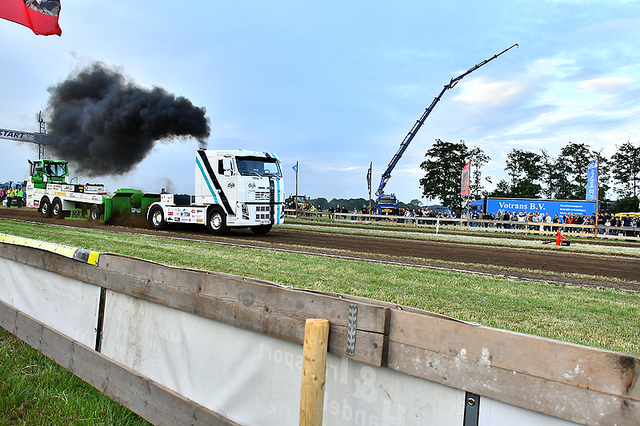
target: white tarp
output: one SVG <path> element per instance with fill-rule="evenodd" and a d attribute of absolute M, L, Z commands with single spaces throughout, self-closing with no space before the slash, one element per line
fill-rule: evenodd
<path fill-rule="evenodd" d="M 89 284 L 0 257 L 0 300 L 73 339 L 78 341 L 91 348 L 95 347 L 98 309 L 100 294 L 100 287 Z"/>
<path fill-rule="evenodd" d="M 302 360 L 302 346 L 113 292 L 107 292 L 102 353 L 107 356 L 207 407 L 243 425 L 271 425 L 275 426 L 298 425 Z M 381 425 L 461 426 L 463 422 L 465 392 L 382 368 L 378 368 L 329 354 L 327 364 L 324 424 L 337 426 L 360 425 L 368 426 Z"/>
<path fill-rule="evenodd" d="M 577 426 L 577 424 L 535 412 L 527 410 L 487 398 L 481 398 L 480 402 L 478 426 L 552 426 Z"/>

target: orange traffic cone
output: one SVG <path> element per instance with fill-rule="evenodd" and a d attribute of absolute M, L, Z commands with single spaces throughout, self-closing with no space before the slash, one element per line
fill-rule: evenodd
<path fill-rule="evenodd" d="M 568 241 L 566 237 L 562 236 L 562 234 L 559 230 L 557 233 L 556 241 L 556 245 L 561 246 L 568 246 L 570 245 L 570 241 Z"/>

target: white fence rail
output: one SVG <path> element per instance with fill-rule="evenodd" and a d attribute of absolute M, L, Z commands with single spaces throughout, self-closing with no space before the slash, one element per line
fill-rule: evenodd
<path fill-rule="evenodd" d="M 329 348 L 324 416 L 324 425 L 422 425 L 454 426 L 551 425 L 633 425 L 640 419 L 640 361 L 638 357 L 489 328 L 406 307 L 345 295 L 302 291 L 236 276 L 178 269 L 120 256 L 101 254 L 96 266 L 44 250 L 5 242 L 0 244 L 0 325 L 109 396 L 156 425 L 298 425 L 304 323 L 307 318 L 323 318 L 330 321 Z"/>

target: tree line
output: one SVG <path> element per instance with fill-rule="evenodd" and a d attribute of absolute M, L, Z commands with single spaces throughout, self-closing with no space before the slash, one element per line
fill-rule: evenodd
<path fill-rule="evenodd" d="M 469 148 L 462 139 L 459 143 L 448 142 L 436 139 L 435 143 L 425 154 L 426 159 L 419 165 L 426 173 L 420 180 L 423 198 L 438 199 L 455 211 L 461 211 L 465 201 L 460 194 L 461 180 L 461 172 L 467 161 L 471 161 L 472 175 L 470 179 L 470 199 L 478 199 L 486 197 L 569 199 L 586 199 L 587 169 L 590 162 L 597 159 L 599 166 L 599 183 L 598 198 L 613 211 L 638 211 L 638 185 L 640 177 L 640 146 L 636 146 L 628 141 L 616 146 L 616 153 L 609 158 L 602 155 L 602 151 L 596 151 L 583 143 L 568 142 L 554 159 L 544 148 L 539 153 L 515 148 L 508 154 L 505 169 L 510 179 L 501 179 L 492 191 L 485 190 L 485 182 L 492 183 L 490 176 L 483 177 L 482 168 L 492 159 L 477 147 Z M 619 197 L 611 205 L 607 195 L 611 191 Z"/>

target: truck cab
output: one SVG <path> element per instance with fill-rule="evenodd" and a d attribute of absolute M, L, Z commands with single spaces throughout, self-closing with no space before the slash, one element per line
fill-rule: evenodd
<path fill-rule="evenodd" d="M 276 155 L 271 153 L 240 150 L 201 150 L 197 152 L 195 163 L 195 195 L 163 194 L 160 201 L 150 206 L 148 217 L 152 227 L 159 229 L 173 223 L 190 223 L 206 225 L 212 234 L 226 234 L 231 227 L 248 227 L 255 233 L 260 235 L 269 232 L 273 225 L 284 223 L 284 201 L 285 195 L 280 161 Z"/>
<path fill-rule="evenodd" d="M 394 194 L 382 194 L 376 199 L 377 207 L 377 215 L 386 215 L 397 216 L 399 213 L 399 201 Z"/>
<path fill-rule="evenodd" d="M 33 187 L 42 189 L 46 188 L 47 183 L 67 183 L 69 174 L 68 165 L 66 161 L 59 160 L 41 159 L 42 160 L 30 161 L 30 175 L 29 180 L 33 185 Z"/>

